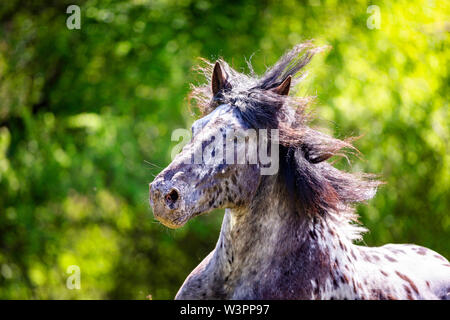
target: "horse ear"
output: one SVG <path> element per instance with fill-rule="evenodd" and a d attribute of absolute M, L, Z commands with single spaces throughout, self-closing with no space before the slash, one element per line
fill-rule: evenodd
<path fill-rule="evenodd" d="M 270 90 L 280 95 L 288 95 L 290 89 L 291 81 L 291 75 L 289 75 L 280 85 Z"/>
<path fill-rule="evenodd" d="M 230 86 L 221 67 L 219 62 L 217 61 L 215 64 L 212 77 L 212 90 L 214 97 L 220 90 L 224 89 L 228 89 Z"/>

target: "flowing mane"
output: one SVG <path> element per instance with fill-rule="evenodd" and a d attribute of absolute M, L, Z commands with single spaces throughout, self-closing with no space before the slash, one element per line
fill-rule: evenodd
<path fill-rule="evenodd" d="M 341 171 L 332 166 L 327 160 L 334 156 L 346 157 L 347 152 L 357 151 L 350 142 L 355 139 L 340 140 L 316 130 L 308 126 L 311 118 L 307 112 L 314 98 L 275 94 L 271 89 L 280 85 L 287 77 L 292 77 L 293 87 L 305 78 L 304 68 L 315 54 L 322 51 L 325 47 L 314 47 L 310 41 L 296 46 L 285 54 L 278 62 L 261 76 L 257 76 L 249 62 L 250 75 L 239 73 L 228 65 L 223 59 L 218 60 L 221 66 L 226 72 L 229 89 L 213 97 L 210 85 L 214 64 L 202 59 L 203 64 L 196 69 L 206 77 L 206 85 L 192 86 L 190 100 L 205 116 L 220 104 L 230 104 L 239 109 L 243 118 L 253 129 L 279 129 L 280 153 L 280 170 L 278 175 L 281 183 L 285 184 L 298 211 L 313 217 L 330 217 L 347 230 L 346 235 L 351 239 L 359 239 L 365 229 L 352 223 L 358 221 L 353 204 L 371 199 L 375 194 L 377 188 L 382 182 L 376 180 L 376 175 L 360 173 L 358 174 Z"/>

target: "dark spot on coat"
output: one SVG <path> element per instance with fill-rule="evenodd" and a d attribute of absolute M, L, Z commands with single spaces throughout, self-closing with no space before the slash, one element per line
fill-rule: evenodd
<path fill-rule="evenodd" d="M 350 282 L 348 278 L 344 273 L 342 276 L 341 274 L 341 282 L 349 284 Z"/>
<path fill-rule="evenodd" d="M 417 250 L 417 253 L 421 255 L 425 255 L 427 254 L 427 250 L 425 248 L 421 247 Z"/>
<path fill-rule="evenodd" d="M 363 252 L 362 255 L 362 256 L 365 261 L 372 262 L 370 256 Z"/>
<path fill-rule="evenodd" d="M 434 257 L 440 260 L 447 262 L 447 260 L 443 257 L 439 255 L 435 254 Z"/>
<path fill-rule="evenodd" d="M 357 286 L 353 278 L 352 280 L 353 290 L 356 295 L 357 292 Z"/>
<path fill-rule="evenodd" d="M 333 280 L 333 285 L 334 289 L 338 289 L 339 285 L 336 279 L 334 277 Z"/>
<path fill-rule="evenodd" d="M 372 289 L 371 292 L 371 299 L 382 300 L 389 300 L 388 295 L 389 294 L 384 293 L 382 290 L 378 289 Z"/>
<path fill-rule="evenodd" d="M 405 285 L 404 284 L 404 288 L 405 290 L 407 295 L 407 299 L 412 300 L 414 300 L 411 294 L 411 290 Z"/>
<path fill-rule="evenodd" d="M 333 266 L 333 268 L 337 269 L 339 267 L 339 263 L 337 259 L 335 259 Z"/>
<path fill-rule="evenodd" d="M 321 297 L 320 296 L 320 293 L 319 286 L 318 286 L 314 289 L 314 293 L 317 298 Z"/>
<path fill-rule="evenodd" d="M 401 253 L 404 254 L 405 252 L 403 250 L 395 248 L 390 247 L 386 248 L 392 252 L 392 253 L 397 254 Z"/>
<path fill-rule="evenodd" d="M 407 276 L 397 271 L 394 272 L 403 280 L 409 283 L 411 287 L 415 292 L 417 294 L 419 293 L 418 289 L 414 282 Z"/>

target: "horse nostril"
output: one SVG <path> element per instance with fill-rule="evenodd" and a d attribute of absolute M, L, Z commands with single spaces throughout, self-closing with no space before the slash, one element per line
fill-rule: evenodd
<path fill-rule="evenodd" d="M 165 199 L 168 204 L 172 204 L 176 202 L 178 200 L 179 196 L 177 190 L 173 189 L 167 194 L 166 193 Z"/>

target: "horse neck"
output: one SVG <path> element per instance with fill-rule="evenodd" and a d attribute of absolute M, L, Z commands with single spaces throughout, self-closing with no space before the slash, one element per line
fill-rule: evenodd
<path fill-rule="evenodd" d="M 223 220 L 220 237 L 216 247 L 215 257 L 216 265 L 220 271 L 219 281 L 225 281 L 229 286 L 233 286 L 233 279 L 241 283 L 243 278 L 251 278 L 257 273 L 269 268 L 270 277 L 276 278 L 275 272 L 282 272 L 286 270 L 295 271 L 295 266 L 301 265 L 301 270 L 296 270 L 300 273 L 296 278 L 308 292 L 312 291 L 311 285 L 320 286 L 320 274 L 324 274 L 323 279 L 327 278 L 332 267 L 339 274 L 339 262 L 350 260 L 350 256 L 355 248 L 350 240 L 339 236 L 340 232 L 331 217 L 311 217 L 293 207 L 286 192 L 277 183 L 275 178 L 267 178 L 262 184 L 250 205 L 246 208 L 234 209 L 227 209 Z M 341 270 L 347 277 L 351 277 L 352 270 Z"/>

